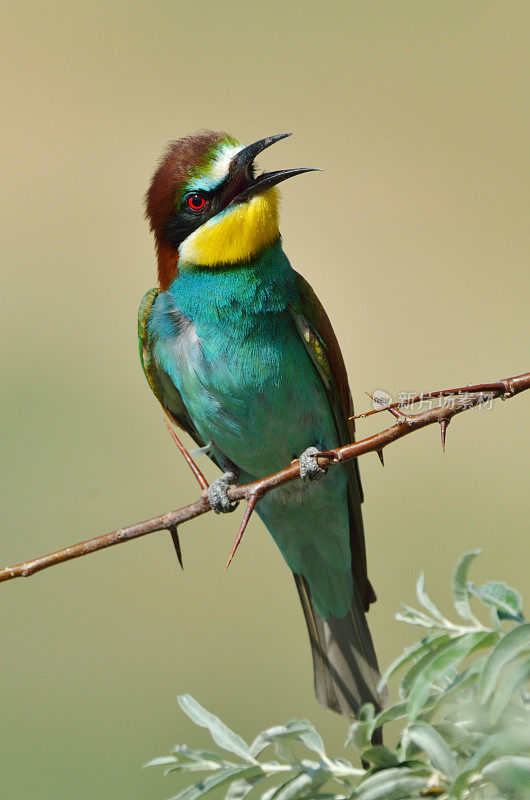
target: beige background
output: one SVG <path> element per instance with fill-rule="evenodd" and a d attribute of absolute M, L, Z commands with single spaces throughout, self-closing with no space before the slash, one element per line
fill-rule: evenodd
<path fill-rule="evenodd" d="M 2 376 L 3 499 L 0 562 L 8 565 L 186 503 L 198 492 L 171 443 L 138 364 L 135 327 L 138 301 L 155 280 L 153 248 L 142 214 L 142 195 L 165 141 L 207 126 L 229 130 L 246 142 L 289 129 L 296 134 L 263 156 L 266 167 L 321 166 L 324 170 L 284 186 L 282 222 L 286 252 L 322 296 L 342 344 L 358 409 L 369 406 L 364 390 L 417 391 L 509 376 L 528 369 L 527 167 L 528 131 L 528 2 L 472 1 L 366 2 L 92 2 L 13 3 L 3 15 L 5 38 L 1 50 L 9 82 L 2 106 Z M 176 710 L 176 694 L 186 690 L 249 737 L 266 725 L 302 715 L 314 720 L 340 756 L 346 724 L 313 701 L 309 649 L 292 579 L 267 533 L 255 520 L 228 574 L 223 569 L 240 514 L 224 519 L 207 516 L 182 530 L 185 572 L 180 572 L 167 534 L 160 534 L 0 587 L 2 720 L 0 764 L 4 800 L 68 800 L 169 797 L 179 785 L 139 766 L 178 741 L 206 742 Z M 412 636 L 392 619 L 400 599 L 412 600 L 415 577 L 424 567 L 434 598 L 447 599 L 451 568 L 463 550 L 480 545 L 486 549 L 472 576 L 479 580 L 499 576 L 524 589 L 528 578 L 528 397 L 456 419 L 449 430 L 447 455 L 441 456 L 438 430 L 423 431 L 388 450 L 384 472 L 375 455 L 362 458 L 370 571 L 381 600 L 369 615 L 383 664 Z M 359 435 L 376 429 L 364 422 Z"/>

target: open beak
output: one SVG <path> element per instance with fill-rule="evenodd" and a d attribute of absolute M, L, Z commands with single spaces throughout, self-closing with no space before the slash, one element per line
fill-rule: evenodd
<path fill-rule="evenodd" d="M 261 193 L 283 181 L 296 175 L 311 171 L 316 171 L 318 168 L 300 168 L 274 171 L 254 176 L 251 167 L 258 154 L 276 142 L 293 134 L 283 133 L 261 139 L 244 148 L 235 155 L 230 164 L 228 178 L 228 185 L 225 194 L 225 204 L 230 205 L 247 201 L 255 195 Z"/>

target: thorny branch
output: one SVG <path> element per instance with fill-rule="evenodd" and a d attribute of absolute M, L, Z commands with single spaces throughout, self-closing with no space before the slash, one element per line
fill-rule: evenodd
<path fill-rule="evenodd" d="M 383 449 L 404 436 L 434 423 L 440 423 L 443 449 L 445 445 L 447 426 L 453 417 L 466 410 L 484 403 L 486 397 L 507 399 L 530 388 L 530 372 L 489 384 L 481 384 L 419 395 L 403 402 L 382 406 L 380 410 L 388 410 L 396 419 L 396 424 L 382 431 L 351 444 L 318 454 L 318 464 L 324 468 L 348 461 L 370 452 L 377 452 L 382 462 Z M 211 507 L 206 494 L 207 482 L 187 451 L 171 430 L 173 437 L 202 488 L 201 498 L 188 505 L 161 515 L 70 546 L 63 549 L 20 564 L 0 570 L 0 582 L 19 577 L 27 577 L 46 568 L 132 539 L 163 530 L 171 531 L 180 561 L 180 549 L 177 532 L 178 526 L 210 511 Z M 300 478 L 300 464 L 297 459 L 287 467 L 276 473 L 249 484 L 231 487 L 228 492 L 228 497 L 235 502 L 246 500 L 247 506 L 227 567 L 233 557 L 254 508 L 264 495 L 278 487 Z M 405 413 L 402 409 L 418 401 L 429 398 L 445 398 L 439 406 L 417 414 Z M 376 412 L 368 412 L 359 416 L 364 417 Z"/>

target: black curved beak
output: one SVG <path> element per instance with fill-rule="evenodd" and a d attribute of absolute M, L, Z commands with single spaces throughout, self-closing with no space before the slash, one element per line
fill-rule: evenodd
<path fill-rule="evenodd" d="M 228 177 L 228 186 L 224 201 L 229 205 L 247 201 L 253 196 L 260 193 L 285 180 L 296 175 L 312 171 L 318 171 L 318 168 L 300 168 L 274 171 L 255 176 L 249 168 L 258 154 L 276 142 L 292 135 L 290 132 L 267 137 L 257 141 L 238 152 L 231 161 Z"/>

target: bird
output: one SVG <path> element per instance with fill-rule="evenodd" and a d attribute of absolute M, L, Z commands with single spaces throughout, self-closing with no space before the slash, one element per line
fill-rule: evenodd
<path fill-rule="evenodd" d="M 259 172 L 255 160 L 260 153 L 291 134 L 272 135 L 246 146 L 228 133 L 205 130 L 170 142 L 157 165 L 145 197 L 145 213 L 154 239 L 158 268 L 158 285 L 146 293 L 139 307 L 138 323 L 140 358 L 148 383 L 171 421 L 185 431 L 223 472 L 208 488 L 209 503 L 217 514 L 234 510 L 226 492 L 230 485 L 251 482 L 275 472 L 298 457 L 302 479 L 277 488 L 262 498 L 256 509 L 293 573 L 308 630 L 312 654 L 316 697 L 323 705 L 352 719 L 367 701 L 380 711 L 386 698 L 379 688 L 380 672 L 365 612 L 377 598 L 368 577 L 361 505 L 363 498 L 357 461 L 327 470 L 320 468 L 315 454 L 354 441 L 353 407 L 344 360 L 328 316 L 308 282 L 291 265 L 283 249 L 279 225 L 279 184 L 314 168 Z"/>

